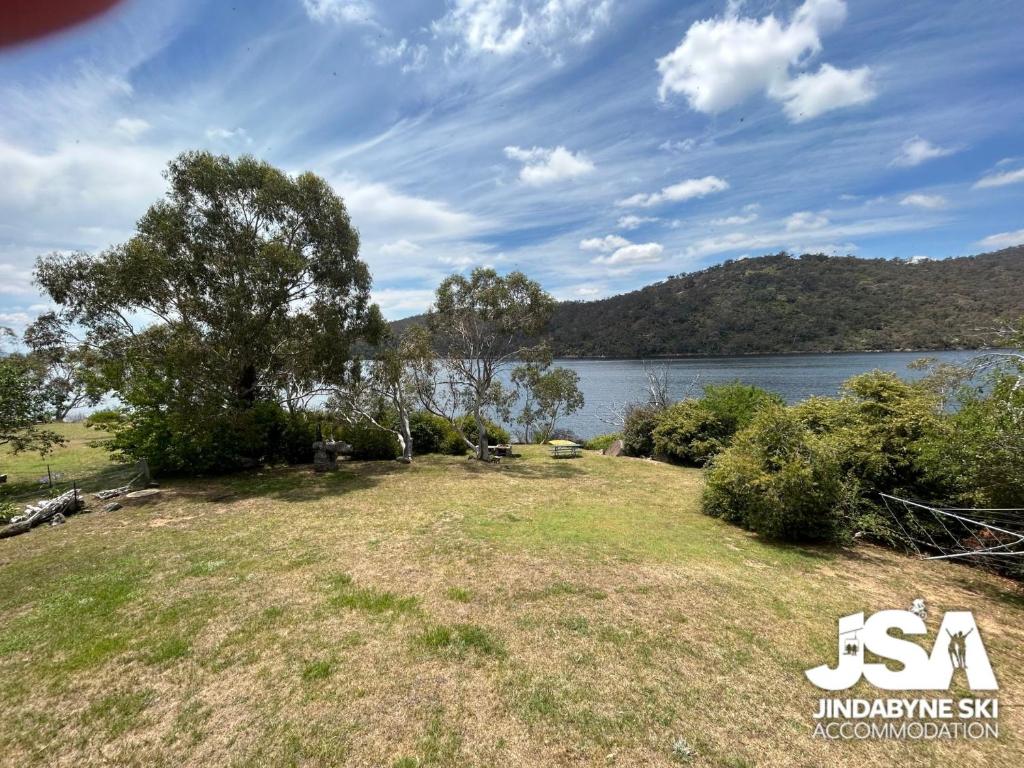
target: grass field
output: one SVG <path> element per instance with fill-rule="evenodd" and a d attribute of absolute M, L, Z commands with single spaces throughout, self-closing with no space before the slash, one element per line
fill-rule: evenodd
<path fill-rule="evenodd" d="M 772 546 L 698 512 L 700 473 L 655 463 L 597 456 L 555 462 L 540 449 L 526 449 L 524 458 L 492 466 L 450 457 L 424 457 L 409 467 L 388 463 L 352 463 L 328 477 L 298 467 L 207 481 L 167 482 L 159 504 L 82 515 L 57 528 L 42 528 L 0 544 L 0 764 L 12 766 L 543 766 L 1018 766 L 1024 763 L 1024 653 L 1024 598 L 1011 583 L 961 566 L 916 561 L 872 546 L 830 550 Z M 1000 740 L 955 743 L 827 742 L 811 739 L 812 709 L 819 694 L 804 678 L 804 669 L 834 660 L 836 619 L 848 613 L 907 606 L 919 595 L 929 600 L 933 633 L 943 610 L 974 610 L 1001 686 Z"/>
<path fill-rule="evenodd" d="M 82 422 L 50 424 L 45 428 L 64 437 L 65 442 L 43 457 L 37 452 L 24 452 L 14 455 L 7 446 L 0 446 L 0 473 L 8 476 L 5 491 L 18 497 L 40 489 L 50 477 L 58 486 L 76 481 L 88 481 L 93 478 L 102 478 L 112 473 L 118 474 L 124 467 L 113 462 L 109 454 L 100 445 L 109 435 L 104 432 L 87 428 Z"/>

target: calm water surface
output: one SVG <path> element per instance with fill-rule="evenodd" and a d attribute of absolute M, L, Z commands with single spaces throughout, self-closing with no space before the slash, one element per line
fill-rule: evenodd
<path fill-rule="evenodd" d="M 693 358 L 648 362 L 655 370 L 667 365 L 672 395 L 678 399 L 690 394 L 699 395 L 702 385 L 737 380 L 778 393 L 790 404 L 813 395 L 836 395 L 843 381 L 852 376 L 875 369 L 890 371 L 909 379 L 919 378 L 922 373 L 908 369 L 908 364 L 923 357 L 931 357 L 946 362 L 963 362 L 978 353 L 968 351 L 946 352 L 808 354 L 804 355 Z M 615 405 L 647 399 L 647 380 L 643 362 L 635 360 L 559 360 L 555 364 L 573 369 L 578 373 L 586 404 L 582 411 L 561 421 L 560 426 L 586 438 L 615 430 L 602 420 Z"/>

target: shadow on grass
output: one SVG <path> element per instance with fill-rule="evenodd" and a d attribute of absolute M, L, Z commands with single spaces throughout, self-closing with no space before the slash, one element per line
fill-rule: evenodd
<path fill-rule="evenodd" d="M 571 459 L 527 460 L 519 458 L 506 458 L 498 462 L 487 463 L 470 458 L 450 464 L 451 468 L 472 476 L 510 475 L 530 479 L 565 479 L 579 477 L 587 473 L 580 464 Z"/>
<path fill-rule="evenodd" d="M 373 461 L 369 462 L 345 462 L 335 471 L 324 473 L 313 472 L 312 466 L 275 467 L 238 473 L 219 478 L 186 480 L 177 490 L 182 496 L 194 496 L 199 500 L 214 503 L 260 498 L 291 502 L 310 501 L 374 487 L 385 476 L 409 470 L 407 466 L 395 462 Z"/>
<path fill-rule="evenodd" d="M 982 573 L 991 574 L 991 571 L 985 571 L 965 563 L 956 563 L 958 574 L 951 582 L 965 591 L 980 595 L 1018 610 L 1024 609 L 1024 585 L 1007 577 L 1000 577 L 998 581 L 981 578 Z"/>

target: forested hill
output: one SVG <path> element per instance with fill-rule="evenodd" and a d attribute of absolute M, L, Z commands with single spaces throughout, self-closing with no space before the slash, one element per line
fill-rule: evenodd
<path fill-rule="evenodd" d="M 984 345 L 995 322 L 1024 317 L 1024 245 L 984 255 L 918 263 L 891 260 L 807 255 L 795 259 L 783 254 L 727 262 L 699 272 L 673 277 L 636 291 L 597 301 L 559 303 L 553 319 L 550 339 L 556 356 L 629 358 L 697 354 L 715 355 L 769 353 L 962 348 Z"/>

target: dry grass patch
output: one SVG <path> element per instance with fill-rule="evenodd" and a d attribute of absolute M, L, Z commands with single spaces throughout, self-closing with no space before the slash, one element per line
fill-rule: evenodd
<path fill-rule="evenodd" d="M 756 766 L 1019 765 L 1024 710 L 1003 708 L 1000 741 L 969 744 L 821 743 L 811 739 L 811 708 L 817 696 L 802 670 L 832 658 L 837 616 L 905 605 L 923 595 L 934 612 L 967 607 L 978 617 L 1007 703 L 1016 703 L 1024 687 L 1024 602 L 1014 584 L 951 564 L 924 563 L 873 547 L 829 550 L 773 546 L 698 513 L 699 472 L 590 455 L 556 463 L 539 450 L 527 450 L 524 458 L 489 467 L 461 459 L 428 456 L 411 466 L 352 463 L 328 478 L 303 469 L 266 471 L 222 480 L 172 483 L 165 500 L 150 507 L 84 515 L 0 545 L 0 763 L 5 765 L 644 766 Z"/>

